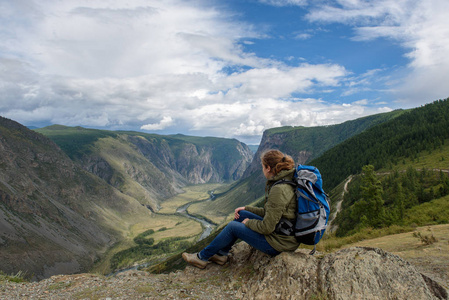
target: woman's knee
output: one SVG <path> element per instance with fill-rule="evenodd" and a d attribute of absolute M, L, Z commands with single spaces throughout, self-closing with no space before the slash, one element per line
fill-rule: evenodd
<path fill-rule="evenodd" d="M 246 227 L 244 224 L 238 221 L 234 220 L 234 221 L 229 222 L 225 228 L 222 230 L 226 230 L 228 232 L 234 233 Z"/>
<path fill-rule="evenodd" d="M 242 219 L 247 218 L 251 215 L 250 214 L 249 212 L 245 210 L 241 210 L 240 212 L 239 210 L 239 214 L 240 218 L 238 219 Z"/>

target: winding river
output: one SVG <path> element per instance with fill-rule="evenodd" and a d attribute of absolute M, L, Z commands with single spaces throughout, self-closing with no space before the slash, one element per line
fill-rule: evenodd
<path fill-rule="evenodd" d="M 203 226 L 204 230 L 198 240 L 199 241 L 200 241 L 210 235 L 210 234 L 215 227 L 216 225 L 209 222 L 205 220 L 201 219 L 189 214 L 187 210 L 190 205 L 198 202 L 190 202 L 176 209 L 176 213 L 178 213 L 184 216 L 192 219 L 196 221 L 201 223 Z M 135 265 L 130 267 L 115 271 L 114 272 L 107 275 L 105 276 L 111 277 L 109 276 L 114 276 L 125 271 L 134 270 L 136 270 L 140 268 L 149 266 L 151 264 L 149 263 L 142 263 L 144 264 Z M 209 194 L 210 195 L 209 199 L 203 201 L 213 201 L 215 197 L 212 190 Z"/>
<path fill-rule="evenodd" d="M 201 223 L 203 225 L 204 229 L 204 230 L 198 240 L 199 241 L 200 241 L 210 235 L 210 234 L 215 227 L 216 225 L 209 222 L 205 220 L 201 219 L 189 214 L 187 210 L 190 205 L 197 202 L 192 202 L 184 205 L 178 208 L 177 208 L 176 212 L 181 214 L 196 221 Z M 212 190 L 212 192 L 209 192 L 210 196 L 210 197 L 207 201 L 212 201 L 215 197 Z"/>

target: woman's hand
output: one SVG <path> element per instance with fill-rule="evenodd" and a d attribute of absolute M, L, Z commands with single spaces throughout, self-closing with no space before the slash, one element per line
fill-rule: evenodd
<path fill-rule="evenodd" d="M 240 215 L 239 214 L 240 211 L 245 209 L 245 207 L 239 207 L 235 209 L 235 218 L 236 220 L 239 219 Z"/>
<path fill-rule="evenodd" d="M 245 218 L 242 222 L 243 224 L 247 224 L 246 223 L 249 219 L 250 218 Z"/>

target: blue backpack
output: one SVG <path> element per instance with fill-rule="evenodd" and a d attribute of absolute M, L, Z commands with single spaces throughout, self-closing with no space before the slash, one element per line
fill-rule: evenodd
<path fill-rule="evenodd" d="M 298 202 L 298 207 L 297 216 L 294 224 L 289 220 L 282 218 L 276 227 L 275 233 L 286 235 L 294 235 L 298 242 L 309 245 L 316 245 L 323 236 L 327 225 L 330 213 L 329 199 L 328 195 L 324 192 L 322 185 L 323 183 L 321 175 L 319 171 L 316 167 L 303 165 L 298 165 L 294 174 L 293 181 L 281 180 L 274 183 L 273 186 L 277 184 L 289 184 L 295 187 L 295 191 Z M 310 254 L 314 254 L 316 249 L 315 246 Z"/>

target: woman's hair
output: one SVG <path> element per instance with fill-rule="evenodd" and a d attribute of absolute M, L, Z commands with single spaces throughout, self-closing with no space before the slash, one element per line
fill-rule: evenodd
<path fill-rule="evenodd" d="M 285 154 L 278 150 L 266 150 L 261 156 L 261 161 L 264 166 L 269 166 L 273 172 L 274 175 L 278 174 L 280 171 L 284 170 L 288 170 L 292 169 L 295 165 L 294 161 L 291 156 Z"/>

